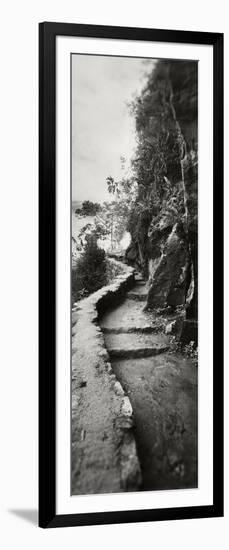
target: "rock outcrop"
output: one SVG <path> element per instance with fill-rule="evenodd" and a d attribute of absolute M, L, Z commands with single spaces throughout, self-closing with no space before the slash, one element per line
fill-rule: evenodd
<path fill-rule="evenodd" d="M 165 244 L 164 249 L 157 267 L 154 273 L 148 294 L 147 305 L 150 308 L 163 308 L 167 306 L 176 307 L 184 304 L 186 296 L 186 278 L 188 266 L 188 249 L 186 236 L 183 231 L 183 227 L 176 224 L 173 228 Z"/>

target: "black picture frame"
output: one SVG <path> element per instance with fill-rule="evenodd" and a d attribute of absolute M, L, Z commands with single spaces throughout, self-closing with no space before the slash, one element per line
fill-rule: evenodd
<path fill-rule="evenodd" d="M 43 528 L 99 524 L 142 522 L 223 516 L 223 34 L 213 33 L 121 27 L 44 22 L 39 25 L 39 526 Z M 213 404 L 213 505 L 176 508 L 153 509 L 60 515 L 56 515 L 56 296 L 56 254 L 55 250 L 56 228 L 56 170 L 55 166 L 56 156 L 55 146 L 56 134 L 56 55 L 55 42 L 57 36 L 77 36 L 142 41 L 167 42 L 171 43 L 209 45 L 213 46 L 213 61 L 214 65 L 213 84 L 214 104 L 213 123 L 214 130 L 213 165 L 213 196 L 214 202 L 213 225 L 214 236 L 213 275 L 213 329 L 214 333 L 213 352 L 213 383 L 214 387 Z"/>

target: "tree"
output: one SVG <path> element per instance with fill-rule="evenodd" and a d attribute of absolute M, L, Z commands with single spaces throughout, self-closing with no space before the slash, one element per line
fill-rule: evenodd
<path fill-rule="evenodd" d="M 130 210 L 135 199 L 136 189 L 136 185 L 133 178 L 123 178 L 119 181 L 116 181 L 110 176 L 106 179 L 108 190 L 113 200 L 104 203 L 97 208 L 97 203 L 90 203 L 90 201 L 84 201 L 82 208 L 83 212 L 87 214 L 92 211 L 91 205 L 96 206 L 96 215 L 94 215 L 94 219 L 82 227 L 77 237 L 76 244 L 77 249 L 82 251 L 84 249 L 87 237 L 91 235 L 97 242 L 110 239 L 110 249 L 114 251 L 115 245 L 119 244 L 127 228 Z"/>
<path fill-rule="evenodd" d="M 89 200 L 86 200 L 85 202 L 84 200 L 82 204 L 81 215 L 86 216 L 93 216 L 97 214 L 97 213 L 100 209 L 100 205 L 99 203 L 95 203 Z M 76 215 L 79 211 L 79 210 L 78 208 L 76 211 Z"/>
<path fill-rule="evenodd" d="M 127 228 L 129 215 L 135 196 L 135 183 L 133 178 L 124 177 L 119 181 L 115 181 L 113 177 L 109 176 L 106 180 L 109 193 L 113 196 L 113 201 L 105 204 L 106 211 L 105 215 L 111 241 L 111 249 L 113 249 L 115 243 L 119 243 L 123 236 Z M 125 161 L 124 157 L 121 157 L 122 164 L 124 165 Z"/>
<path fill-rule="evenodd" d="M 106 179 L 107 187 L 108 187 L 108 191 L 109 193 L 114 195 L 119 193 L 118 184 L 118 182 L 115 182 L 114 178 L 110 176 L 109 175 Z"/>

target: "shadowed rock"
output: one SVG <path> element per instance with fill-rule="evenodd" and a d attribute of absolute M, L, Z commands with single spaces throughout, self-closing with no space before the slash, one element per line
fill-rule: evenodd
<path fill-rule="evenodd" d="M 168 238 L 160 261 L 156 270 L 148 293 L 147 306 L 150 308 L 162 308 L 168 305 L 174 306 L 183 305 L 185 301 L 186 281 L 186 273 L 188 257 L 186 238 L 179 229 L 177 223 Z"/>
<path fill-rule="evenodd" d="M 198 322 L 194 319 L 186 319 L 183 324 L 183 325 L 180 338 L 180 342 L 182 346 L 186 346 L 190 342 L 194 342 L 195 346 L 199 345 L 198 344 Z"/>

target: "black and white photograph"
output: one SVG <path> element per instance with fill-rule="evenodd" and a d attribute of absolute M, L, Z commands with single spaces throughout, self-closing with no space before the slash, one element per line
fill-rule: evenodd
<path fill-rule="evenodd" d="M 152 546 L 157 550 L 196 550 L 203 542 L 207 550 L 227 548 L 228 528 L 226 457 L 228 428 L 226 385 L 224 381 L 224 362 L 228 357 L 227 316 L 229 301 L 225 282 L 229 279 L 227 239 L 229 235 L 229 193 L 224 181 L 224 136 L 229 108 L 224 109 L 224 87 L 227 83 L 229 42 L 226 30 L 228 3 L 224 0 L 209 6 L 194 0 L 188 10 L 180 0 L 136 3 L 117 0 L 112 4 L 104 0 L 19 2 L 3 3 L 1 37 L 1 176 L 1 372 L 1 522 L 0 548 L 11 550 L 23 545 L 23 550 L 77 548 L 84 550 L 138 550 L 143 546 Z"/>
<path fill-rule="evenodd" d="M 39 126 L 39 259 L 39 327 L 40 331 L 39 370 L 39 523 L 42 528 L 208 518 L 223 516 L 223 34 L 215 33 L 45 22 L 40 25 Z"/>
<path fill-rule="evenodd" d="M 81 495 L 149 491 L 189 490 L 198 488 L 198 60 L 130 57 L 92 54 L 71 54 L 71 359 L 71 495 Z"/>

